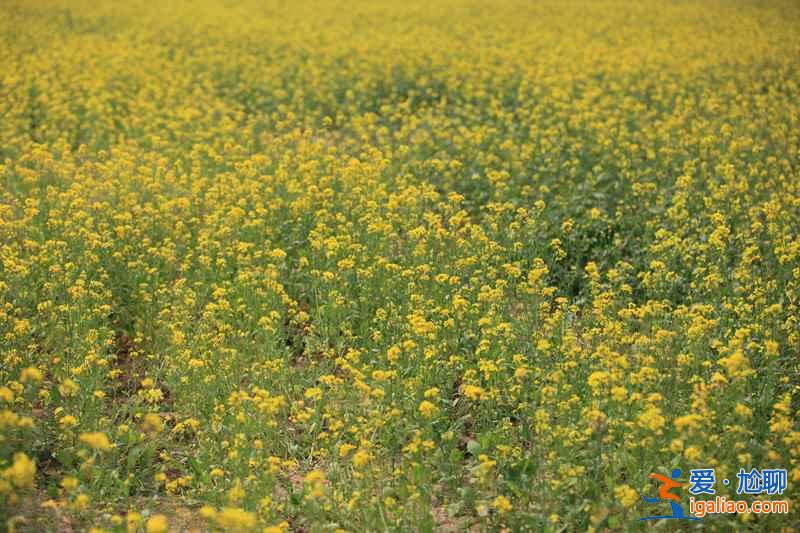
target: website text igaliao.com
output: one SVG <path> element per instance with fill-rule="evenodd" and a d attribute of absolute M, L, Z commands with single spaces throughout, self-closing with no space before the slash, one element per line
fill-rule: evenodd
<path fill-rule="evenodd" d="M 714 499 L 710 500 L 697 500 L 693 497 L 689 499 L 689 510 L 692 515 L 702 518 L 708 514 L 739 513 L 746 513 L 765 514 L 770 513 L 783 514 L 787 514 L 789 510 L 789 504 L 788 500 L 757 500 L 750 502 L 743 500 L 729 500 L 725 497 L 718 496 Z"/>

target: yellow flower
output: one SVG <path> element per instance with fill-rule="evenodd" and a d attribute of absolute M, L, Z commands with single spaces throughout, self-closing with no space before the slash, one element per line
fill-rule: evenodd
<path fill-rule="evenodd" d="M 157 433 L 163 431 L 163 422 L 161 418 L 158 414 L 153 413 L 149 413 L 144 416 L 142 424 L 142 430 L 148 433 Z"/>
<path fill-rule="evenodd" d="M 313 499 L 319 498 L 324 495 L 326 478 L 324 472 L 317 470 L 311 470 L 304 478 L 304 482 L 309 490 L 306 498 Z"/>
<path fill-rule="evenodd" d="M 322 390 L 317 387 L 313 387 L 315 388 L 310 388 L 305 391 L 304 395 L 306 399 L 317 400 L 322 397 Z"/>
<path fill-rule="evenodd" d="M 59 425 L 63 428 L 67 428 L 75 426 L 78 422 L 77 418 L 71 415 L 66 415 L 59 419 Z"/>
<path fill-rule="evenodd" d="M 684 450 L 683 454 L 686 459 L 691 462 L 697 462 L 701 457 L 701 451 L 698 447 L 694 446 L 689 446 Z"/>
<path fill-rule="evenodd" d="M 440 391 L 441 390 L 437 387 L 433 387 L 428 389 L 424 392 L 424 396 L 426 399 L 433 398 L 439 395 Z"/>
<path fill-rule="evenodd" d="M 112 448 L 112 444 L 106 434 L 101 432 L 89 432 L 81 434 L 79 440 L 93 449 L 103 451 L 107 451 Z"/>
<path fill-rule="evenodd" d="M 653 406 L 649 406 L 639 415 L 638 420 L 640 426 L 648 429 L 654 432 L 659 432 L 666 425 L 666 419 L 662 415 L 660 408 Z"/>
<path fill-rule="evenodd" d="M 628 390 L 623 387 L 616 386 L 611 389 L 611 395 L 613 399 L 620 402 L 625 400 L 628 395 Z"/>
<path fill-rule="evenodd" d="M 438 409 L 434 404 L 426 400 L 420 403 L 419 408 L 419 412 L 424 416 L 428 418 L 432 417 L 436 413 Z"/>
<path fill-rule="evenodd" d="M 479 459 L 480 463 L 478 467 L 478 472 L 483 476 L 487 475 L 496 467 L 497 463 L 495 460 L 490 459 L 490 457 L 485 454 L 480 454 Z"/>
<path fill-rule="evenodd" d="M 479 400 L 484 398 L 486 394 L 483 388 L 479 386 L 471 385 L 464 385 L 462 389 L 465 396 L 472 400 Z"/>
<path fill-rule="evenodd" d="M 589 386 L 593 389 L 597 389 L 604 385 L 608 383 L 611 377 L 609 373 L 604 371 L 595 371 L 590 375 L 587 381 Z"/>
<path fill-rule="evenodd" d="M 71 396 L 78 392 L 80 389 L 79 385 L 74 381 L 72 379 L 66 378 L 58 387 L 59 392 L 62 396 L 67 397 Z"/>
<path fill-rule="evenodd" d="M 688 415 L 682 416 L 675 419 L 673 423 L 678 430 L 681 431 L 687 428 L 692 429 L 696 429 L 701 425 L 703 418 L 702 416 L 695 414 L 690 414 Z"/>
<path fill-rule="evenodd" d="M 208 505 L 204 505 L 199 509 L 199 513 L 201 517 L 208 520 L 212 519 L 217 515 L 217 511 L 212 506 Z"/>
<path fill-rule="evenodd" d="M 744 354 L 741 350 L 736 350 L 733 354 L 727 357 L 719 359 L 719 364 L 725 367 L 730 377 L 742 377 L 751 374 L 752 372 L 748 358 Z"/>
<path fill-rule="evenodd" d="M 262 530 L 262 533 L 285 533 L 289 528 L 289 523 L 284 521 L 276 525 L 267 527 Z"/>
<path fill-rule="evenodd" d="M 348 443 L 345 443 L 339 446 L 338 454 L 339 452 L 339 457 L 342 458 L 346 457 L 352 450 L 356 449 L 356 446 Z"/>
<path fill-rule="evenodd" d="M 363 449 L 359 449 L 352 457 L 352 462 L 355 467 L 358 468 L 362 467 L 369 463 L 371 459 L 371 456 L 369 452 Z"/>
<path fill-rule="evenodd" d="M 752 409 L 749 407 L 741 403 L 737 403 L 733 411 L 739 416 L 743 418 L 748 419 L 752 418 Z"/>
<path fill-rule="evenodd" d="M 637 492 L 633 488 L 628 485 L 621 485 L 614 488 L 614 495 L 617 500 L 625 507 L 630 507 L 634 505 L 639 499 Z"/>
<path fill-rule="evenodd" d="M 23 369 L 20 375 L 20 380 L 23 384 L 29 381 L 38 382 L 42 381 L 43 377 L 42 371 L 35 367 L 31 366 Z"/>
<path fill-rule="evenodd" d="M 234 484 L 227 493 L 227 497 L 228 501 L 232 504 L 237 504 L 241 502 L 244 498 L 246 494 L 245 490 L 242 486 L 241 482 L 238 478 Z"/>
<path fill-rule="evenodd" d="M 145 528 L 147 533 L 166 533 L 169 527 L 167 517 L 162 514 L 156 514 L 151 517 L 147 520 Z"/>
<path fill-rule="evenodd" d="M 133 511 L 129 511 L 126 516 L 126 526 L 129 533 L 133 533 L 133 532 L 138 530 L 139 526 L 143 520 L 142 515 L 137 512 Z"/>
<path fill-rule="evenodd" d="M 86 509 L 91 501 L 90 497 L 87 494 L 83 493 L 78 495 L 75 499 L 73 503 L 78 510 L 82 510 Z"/>
<path fill-rule="evenodd" d="M 5 386 L 0 387 L 0 399 L 8 403 L 12 403 L 14 399 L 14 395 L 12 390 Z"/>
<path fill-rule="evenodd" d="M 400 347 L 396 346 L 393 346 L 387 350 L 387 357 L 390 362 L 396 362 L 399 358 L 401 351 Z"/>
<path fill-rule="evenodd" d="M 313 470 L 309 472 L 304 476 L 304 482 L 308 484 L 325 483 L 326 479 L 325 473 L 320 470 Z"/>
<path fill-rule="evenodd" d="M 9 480 L 15 486 L 20 489 L 31 489 L 34 487 L 36 470 L 36 463 L 28 457 L 25 453 L 19 452 L 14 454 L 13 458 L 13 462 L 11 466 L 3 471 L 3 477 Z"/>
<path fill-rule="evenodd" d="M 238 508 L 224 507 L 216 514 L 215 521 L 220 528 L 227 531 L 252 531 L 256 523 L 256 515 Z"/>
<path fill-rule="evenodd" d="M 65 490 L 70 491 L 76 489 L 79 485 L 79 480 L 76 478 L 71 476 L 67 476 L 62 479 L 60 484 Z"/>
<path fill-rule="evenodd" d="M 501 514 L 507 513 L 513 509 L 513 507 L 509 499 L 503 495 L 499 495 L 492 501 L 492 506 Z"/>

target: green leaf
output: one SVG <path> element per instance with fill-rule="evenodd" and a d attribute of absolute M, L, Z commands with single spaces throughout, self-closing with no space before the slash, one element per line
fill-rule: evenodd
<path fill-rule="evenodd" d="M 480 444 L 477 441 L 473 440 L 469 440 L 467 443 L 467 451 L 474 456 L 476 455 L 480 452 L 481 448 Z"/>

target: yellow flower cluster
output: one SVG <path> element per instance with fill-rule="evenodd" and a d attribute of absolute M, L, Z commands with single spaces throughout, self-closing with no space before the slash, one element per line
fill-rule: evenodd
<path fill-rule="evenodd" d="M 799 524 L 800 400 L 800 7 L 796 0 L 679 2 L 670 1 L 376 0 L 110 2 L 81 0 L 4 0 L 0 10 L 0 529 L 157 532 L 202 529 L 235 531 L 618 530 L 645 513 L 639 494 L 652 494 L 653 469 L 717 468 L 717 480 L 746 468 L 787 468 L 791 514 L 751 516 L 749 527 L 773 531 Z M 715 527 L 732 530 L 742 518 L 717 515 Z"/>

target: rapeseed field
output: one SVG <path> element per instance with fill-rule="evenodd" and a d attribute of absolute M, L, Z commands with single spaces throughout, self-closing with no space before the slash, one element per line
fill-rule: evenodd
<path fill-rule="evenodd" d="M 0 525 L 10 531 L 593 531 L 642 530 L 639 518 L 671 512 L 652 477 L 681 469 L 675 494 L 688 515 L 690 491 L 691 470 L 713 470 L 716 497 L 788 501 L 788 513 L 707 514 L 702 521 L 649 522 L 654 529 L 791 530 L 800 523 L 800 158 L 800 4 L 793 0 L 626 1 L 417 0 L 169 1 L 3 0 L 0 9 Z M 751 469 L 785 472 L 772 492 L 736 494 Z"/>

